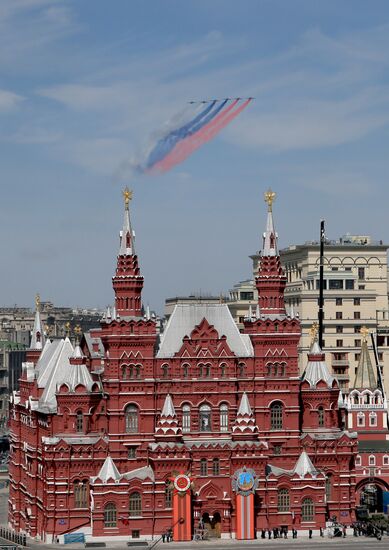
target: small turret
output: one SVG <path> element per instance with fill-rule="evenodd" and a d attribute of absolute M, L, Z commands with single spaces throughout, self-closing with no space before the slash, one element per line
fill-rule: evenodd
<path fill-rule="evenodd" d="M 144 280 L 140 272 L 138 265 L 138 260 L 135 251 L 135 234 L 131 225 L 129 209 L 129 203 L 132 198 L 132 192 L 126 188 L 123 193 L 125 206 L 123 228 L 120 234 L 120 240 L 119 253 L 117 259 L 117 264 L 116 273 L 113 279 L 113 286 L 115 294 L 115 308 L 116 316 L 122 317 L 142 317 L 141 294 Z"/>
<path fill-rule="evenodd" d="M 27 352 L 27 361 L 31 362 L 35 364 L 38 360 L 43 350 L 45 341 L 44 332 L 42 328 L 42 324 L 40 314 L 40 295 L 36 293 L 35 302 L 35 315 L 33 328 L 31 334 L 31 341 L 29 350 Z"/>
<path fill-rule="evenodd" d="M 259 303 L 261 314 L 266 316 L 271 315 L 282 316 L 286 316 L 284 297 L 284 291 L 286 284 L 286 278 L 281 266 L 277 245 L 278 236 L 274 229 L 274 225 L 272 207 L 276 194 L 269 189 L 264 195 L 265 201 L 268 205 L 268 212 L 267 217 L 266 230 L 263 235 L 263 244 L 258 273 L 255 279 L 258 295 Z"/>

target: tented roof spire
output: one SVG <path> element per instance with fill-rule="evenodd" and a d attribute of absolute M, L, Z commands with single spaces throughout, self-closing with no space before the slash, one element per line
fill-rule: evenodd
<path fill-rule="evenodd" d="M 368 389 L 373 390 L 378 388 L 376 374 L 373 367 L 368 349 L 368 345 L 367 342 L 369 331 L 366 327 L 362 327 L 360 332 L 362 336 L 362 342 L 361 351 L 356 373 L 354 385 L 354 389 Z"/>
<path fill-rule="evenodd" d="M 40 297 L 37 293 L 35 300 L 35 316 L 31 339 L 30 349 L 41 350 L 43 349 L 44 341 L 44 334 L 42 329 L 42 325 L 40 315 Z"/>
<path fill-rule="evenodd" d="M 272 211 L 272 205 L 277 194 L 270 189 L 264 193 L 264 197 L 265 201 L 268 205 L 268 212 L 267 217 L 266 230 L 263 235 L 263 245 L 262 256 L 278 256 L 277 246 L 277 242 L 278 236 L 274 228 L 274 223 Z"/>
<path fill-rule="evenodd" d="M 132 198 L 132 192 L 126 187 L 123 192 L 124 202 L 125 206 L 124 215 L 123 228 L 120 234 L 120 244 L 119 255 L 131 255 L 135 254 L 135 235 L 132 229 L 130 218 L 129 209 L 129 203 Z"/>

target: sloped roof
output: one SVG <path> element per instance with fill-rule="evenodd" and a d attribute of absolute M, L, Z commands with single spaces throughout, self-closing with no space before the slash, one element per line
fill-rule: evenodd
<path fill-rule="evenodd" d="M 39 401 L 39 408 L 47 408 L 55 411 L 57 406 L 56 397 L 56 391 L 58 384 L 61 384 L 68 375 L 69 369 L 69 360 L 74 352 L 73 346 L 68 338 L 60 341 L 56 346 L 52 345 L 42 359 L 49 358 L 48 362 L 41 365 L 43 368 L 42 375 L 39 369 L 38 383 L 38 387 L 44 387 L 43 393 Z M 50 354 L 51 350 L 55 347 L 54 353 Z"/>
<path fill-rule="evenodd" d="M 121 475 L 116 466 L 113 460 L 110 456 L 107 456 L 98 474 L 93 480 L 99 479 L 106 484 L 110 479 L 117 481 L 121 479 Z"/>
<path fill-rule="evenodd" d="M 131 471 L 126 473 L 121 476 L 128 480 L 136 478 L 137 479 L 139 479 L 143 480 L 148 478 L 154 481 L 155 478 L 153 469 L 149 466 L 145 466 Z"/>
<path fill-rule="evenodd" d="M 239 357 L 248 357 L 253 355 L 253 349 L 249 336 L 240 333 L 226 304 L 176 304 L 172 314 L 161 337 L 159 350 L 157 354 L 157 358 L 169 358 L 174 356 L 182 346 L 183 338 L 190 335 L 194 328 L 205 318 L 209 324 L 214 326 L 220 337 L 224 335 L 231 350 Z"/>
<path fill-rule="evenodd" d="M 295 467 L 291 470 L 284 469 L 279 467 L 268 464 L 267 469 L 268 474 L 272 473 L 277 476 L 286 475 L 291 476 L 297 475 L 301 478 L 305 478 L 305 475 L 309 474 L 315 477 L 321 472 L 315 468 L 307 453 L 303 451 L 300 456 L 296 463 Z"/>
<path fill-rule="evenodd" d="M 310 385 L 313 389 L 321 380 L 325 382 L 329 388 L 331 388 L 334 380 L 334 378 L 331 374 L 324 360 L 323 354 L 321 349 L 317 341 L 314 341 L 311 347 L 309 355 L 309 359 L 303 377 Z"/>
<path fill-rule="evenodd" d="M 86 365 L 84 364 L 69 364 L 65 373 L 62 380 L 57 384 L 62 385 L 60 384 L 64 383 L 68 385 L 70 391 L 74 391 L 77 386 L 80 385 L 84 385 L 87 391 L 91 391 L 94 382 L 90 373 Z"/>

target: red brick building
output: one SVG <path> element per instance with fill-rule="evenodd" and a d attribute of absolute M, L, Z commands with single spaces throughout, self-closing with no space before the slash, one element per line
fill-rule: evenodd
<path fill-rule="evenodd" d="M 303 379 L 298 372 L 299 319 L 287 315 L 284 304 L 285 276 L 281 268 L 272 211 L 273 193 L 264 194 L 269 207 L 256 283 L 260 298 L 255 313 L 250 310 L 240 333 L 226 305 L 177 305 L 162 333 L 158 335 L 155 319 L 143 314 L 141 295 L 143 284 L 129 212 L 130 193 L 125 193 L 124 222 L 113 285 L 116 306 L 107 310 L 99 329 L 85 335 L 74 348 L 69 340 L 45 341 L 37 312 L 33 343 L 24 366 L 19 392 L 14 393 L 11 406 L 11 477 L 9 522 L 14 529 L 48 541 L 72 532 L 84 532 L 89 540 L 141 538 L 152 538 L 172 527 L 176 538 L 188 539 L 202 523 L 213 536 L 251 538 L 263 529 L 283 526 L 307 532 L 325 526 L 326 518 L 334 514 L 346 524 L 352 522 L 355 504 L 355 477 L 356 435 L 345 430 L 345 408 L 339 409 L 339 387 L 329 372 L 317 342 L 313 344 Z"/>
<path fill-rule="evenodd" d="M 367 340 L 368 331 L 364 326 L 361 330 L 363 340 L 355 380 L 354 387 L 346 398 L 344 405 L 348 413 L 348 428 L 358 433 L 358 454 L 355 461 L 356 467 L 356 497 L 357 503 L 368 508 L 370 512 L 382 512 L 389 513 L 389 438 L 387 401 L 376 368 L 372 363 L 369 353 Z"/>

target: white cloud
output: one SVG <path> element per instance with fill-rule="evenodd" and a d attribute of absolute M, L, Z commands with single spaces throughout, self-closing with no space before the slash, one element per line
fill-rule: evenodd
<path fill-rule="evenodd" d="M 7 112 L 12 110 L 16 108 L 24 99 L 23 97 L 19 95 L 9 91 L 0 89 L 0 112 Z"/>

